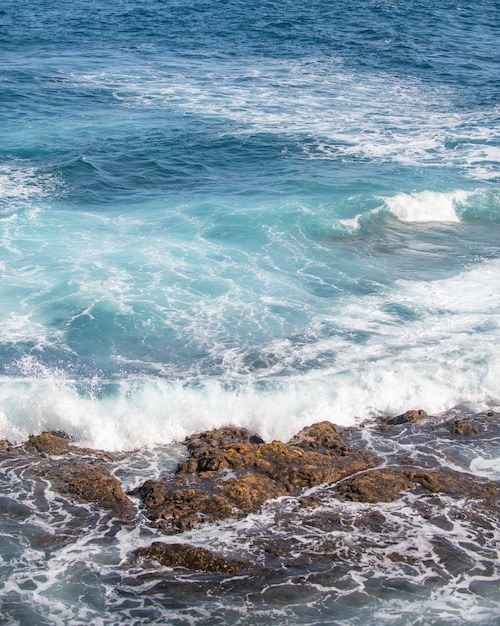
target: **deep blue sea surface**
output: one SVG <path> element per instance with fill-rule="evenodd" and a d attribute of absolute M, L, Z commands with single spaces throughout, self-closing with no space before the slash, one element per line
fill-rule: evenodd
<path fill-rule="evenodd" d="M 304 426 L 323 419 L 350 425 L 375 415 L 422 407 L 429 412 L 496 409 L 500 406 L 500 10 L 499 0 L 280 0 L 39 0 L 2 0 L 0 12 L 0 436 L 17 442 L 40 430 L 64 430 L 80 444 L 111 450 L 150 449 L 180 441 L 191 432 L 229 423 L 246 426 L 269 438 L 287 439 Z M 77 607 L 57 586 L 57 568 L 53 566 L 54 588 L 49 581 L 38 595 L 20 584 L 17 593 L 30 606 L 45 606 L 41 598 L 52 588 L 62 608 L 55 621 L 38 616 L 38 624 L 198 623 L 207 607 L 178 622 L 168 613 L 138 623 L 111 601 Z M 440 598 L 452 624 L 470 622 L 478 607 Z M 295 623 L 325 623 L 312 611 Z M 412 621 L 391 621 L 391 611 L 373 623 L 408 624 Z M 287 614 L 271 623 L 287 623 Z"/>

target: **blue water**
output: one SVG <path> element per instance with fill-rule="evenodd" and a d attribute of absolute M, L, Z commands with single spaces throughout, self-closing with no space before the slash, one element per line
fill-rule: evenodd
<path fill-rule="evenodd" d="M 194 431 L 228 423 L 250 426 L 267 438 L 286 438 L 320 418 L 351 425 L 373 415 L 421 407 L 434 414 L 459 406 L 472 410 L 498 409 L 500 402 L 500 175 L 499 171 L 500 7 L 497 1 L 308 0 L 264 1 L 71 0 L 3 0 L 0 10 L 0 123 L 0 437 L 21 442 L 29 433 L 61 428 L 82 444 L 117 451 L 175 442 Z"/>

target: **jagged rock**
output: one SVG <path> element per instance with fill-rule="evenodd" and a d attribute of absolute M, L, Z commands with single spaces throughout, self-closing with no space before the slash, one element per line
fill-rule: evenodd
<path fill-rule="evenodd" d="M 410 410 L 400 415 L 393 417 L 387 417 L 384 421 L 389 425 L 398 425 L 406 423 L 413 423 L 427 419 L 428 415 L 425 410 L 419 409 L 421 410 Z"/>
<path fill-rule="evenodd" d="M 345 444 L 341 435 L 342 429 L 338 426 L 327 421 L 323 421 L 305 428 L 295 435 L 288 443 L 306 449 L 310 449 L 318 451 L 324 451 L 328 450 L 336 452 L 342 455 L 346 455 L 350 452 L 351 448 Z"/>
<path fill-rule="evenodd" d="M 479 429 L 467 419 L 456 419 L 449 422 L 448 421 L 452 435 L 457 436 L 470 436 L 479 434 Z"/>
<path fill-rule="evenodd" d="M 269 509 L 274 515 L 272 531 L 253 532 L 245 539 L 252 547 L 248 553 L 249 562 L 235 561 L 194 546 L 158 542 L 135 551 L 136 556 L 155 560 L 171 568 L 181 567 L 207 573 L 196 579 L 215 580 L 208 573 L 232 576 L 224 584 L 239 584 L 247 575 L 273 577 L 278 582 L 292 574 L 301 577 L 304 571 L 316 568 L 312 576 L 320 584 L 331 585 L 328 578 L 334 569 L 340 575 L 360 568 L 366 553 L 371 558 L 418 567 L 421 556 L 411 547 L 402 554 L 399 539 L 408 527 L 418 534 L 422 522 L 440 530 L 436 537 L 427 541 L 441 564 L 458 573 L 471 565 L 457 542 L 448 543 L 444 534 L 460 524 L 478 535 L 478 550 L 483 549 L 481 567 L 490 556 L 499 517 L 499 483 L 471 475 L 467 458 L 461 463 L 460 450 L 471 442 L 450 441 L 450 433 L 466 437 L 476 433 L 493 447 L 500 434 L 500 415 L 483 413 L 463 419 L 426 420 L 422 410 L 379 421 L 371 432 L 320 422 L 302 430 L 287 443 L 276 441 L 267 444 L 257 435 L 245 429 L 228 427 L 195 435 L 186 440 L 190 458 L 179 465 L 176 474 L 165 480 L 149 480 L 133 492 L 139 496 L 150 523 L 167 533 L 183 533 L 199 524 L 244 516 L 259 509 L 268 499 L 288 496 L 285 501 L 274 503 Z M 5 467 L 19 468 L 43 490 L 48 478 L 53 488 L 71 499 L 96 505 L 78 508 L 67 502 L 67 528 L 58 527 L 58 541 L 68 541 L 107 515 L 113 515 L 121 524 L 135 522 L 135 507 L 109 470 L 119 459 L 126 464 L 127 454 L 115 455 L 75 447 L 63 433 L 42 433 L 23 445 L 0 444 L 0 457 Z M 31 509 L 3 505 L 12 517 L 24 519 Z M 162 570 L 158 575 L 169 585 L 179 574 Z M 449 470 L 447 453 L 461 471 Z M 417 428 L 392 426 L 420 421 Z M 395 506 L 376 506 L 380 502 L 398 501 Z M 366 450 L 380 450 L 383 460 Z M 405 513 L 396 516 L 400 500 Z M 95 507 L 105 511 L 96 516 Z M 432 563 L 433 553 L 424 557 Z M 321 485 L 316 491 L 303 491 Z M 314 543 L 309 541 L 313 528 Z"/>
<path fill-rule="evenodd" d="M 99 465 L 93 465 L 79 461 L 70 461 L 48 466 L 46 472 L 56 488 L 63 493 L 68 493 L 76 497 L 79 501 L 91 503 L 108 510 L 119 517 L 128 519 L 134 517 L 134 506 L 132 502 L 125 494 L 118 479 L 112 476 L 108 469 Z"/>
<path fill-rule="evenodd" d="M 209 522 L 215 522 L 229 517 L 236 512 L 234 506 L 228 499 L 209 490 L 189 488 L 185 485 L 180 484 L 175 481 L 161 481 L 149 480 L 135 492 L 141 498 L 148 516 L 157 526 L 163 529 L 171 528 L 183 532 L 193 527 L 200 521 Z"/>
<path fill-rule="evenodd" d="M 236 574 L 244 570 L 249 568 L 249 564 L 242 561 L 226 559 L 206 549 L 192 546 L 188 544 L 170 544 L 162 542 L 154 542 L 148 547 L 137 548 L 133 553 L 137 556 L 155 560 L 164 565 L 170 567 L 179 567 L 206 572 L 219 573 L 230 575 Z"/>
<path fill-rule="evenodd" d="M 26 445 L 27 448 L 34 448 L 37 452 L 50 455 L 61 455 L 67 452 L 68 450 L 70 440 L 69 436 L 63 433 L 43 432 L 38 435 L 30 435 L 30 436 Z"/>
<path fill-rule="evenodd" d="M 296 495 L 303 489 L 334 481 L 374 466 L 376 462 L 374 457 L 360 449 L 353 449 L 344 443 L 340 429 L 327 421 L 305 429 L 288 444 L 278 441 L 266 443 L 257 435 L 245 429 L 228 427 L 192 436 L 186 440 L 190 456 L 186 462 L 179 464 L 177 474 L 168 481 L 148 481 L 133 493 L 141 498 L 148 516 L 157 526 L 168 532 L 183 531 L 200 522 L 214 521 L 244 515 L 256 510 L 269 499 L 287 495 Z"/>
<path fill-rule="evenodd" d="M 245 428 L 241 428 L 229 426 L 192 435 L 185 440 L 186 447 L 193 457 L 202 457 L 204 450 L 212 449 L 216 450 L 227 447 L 234 443 L 240 443 L 257 444 L 264 443 L 264 440 L 258 435 Z"/>
<path fill-rule="evenodd" d="M 413 490 L 419 486 L 429 492 L 434 493 L 445 493 L 456 497 L 481 500 L 489 507 L 494 504 L 498 494 L 498 490 L 495 484 L 490 481 L 445 468 L 437 470 L 420 470 L 397 467 L 373 469 L 345 480 L 338 487 L 338 492 L 340 497 L 347 500 L 371 503 L 394 501 L 400 497 L 403 491 Z"/>
<path fill-rule="evenodd" d="M 106 461 L 112 461 L 114 456 L 107 453 L 70 446 L 71 439 L 65 432 L 43 432 L 38 435 L 31 435 L 23 447 L 28 456 L 32 454 L 36 459 L 33 468 L 35 474 L 50 479 L 54 489 L 64 494 L 69 494 L 79 501 L 94 504 L 101 508 L 109 510 L 113 515 L 123 519 L 132 519 L 135 514 L 134 505 L 124 492 L 119 481 L 112 475 L 106 466 Z M 96 459 L 93 464 L 82 460 L 82 456 Z M 49 457 L 60 456 L 65 457 L 57 461 Z"/>

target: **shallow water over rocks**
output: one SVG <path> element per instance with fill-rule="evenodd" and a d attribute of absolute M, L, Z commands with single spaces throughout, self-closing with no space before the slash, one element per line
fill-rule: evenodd
<path fill-rule="evenodd" d="M 457 597 L 445 610 L 463 614 L 464 603 L 482 607 L 484 624 L 496 613 L 499 581 L 499 479 L 470 471 L 479 458 L 492 460 L 500 445 L 499 414 L 429 416 L 414 412 L 392 418 L 381 418 L 359 428 L 342 428 L 325 421 L 302 430 L 289 443 L 265 441 L 245 429 L 228 427 L 191 436 L 185 443 L 187 454 L 180 449 L 151 452 L 150 477 L 145 480 L 148 451 L 114 454 L 74 447 L 63 433 L 42 433 L 20 446 L 2 442 L 0 457 L 4 487 L 0 513 L 4 527 L 21 524 L 24 530 L 19 541 L 3 536 L 4 566 L 13 573 L 5 605 L 12 622 L 31 623 L 44 612 L 43 602 L 33 611 L 26 609 L 42 589 L 57 598 L 65 587 L 81 586 L 88 611 L 113 606 L 118 623 L 136 619 L 147 606 L 150 624 L 169 616 L 169 623 L 195 623 L 207 614 L 209 623 L 260 624 L 267 614 L 269 623 L 360 623 L 365 612 L 382 615 L 389 606 L 396 605 L 403 625 L 408 608 L 421 601 L 428 623 L 447 623 L 433 609 L 440 595 Z M 130 473 L 135 465 L 139 469 L 134 483 Z"/>

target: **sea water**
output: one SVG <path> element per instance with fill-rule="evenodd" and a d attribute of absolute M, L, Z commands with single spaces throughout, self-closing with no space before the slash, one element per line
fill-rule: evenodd
<path fill-rule="evenodd" d="M 0 9 L 0 121 L 0 436 L 16 443 L 41 430 L 64 430 L 80 444 L 112 451 L 149 450 L 150 455 L 180 453 L 174 444 L 193 432 L 227 424 L 250 427 L 267 439 L 288 439 L 302 427 L 323 419 L 350 426 L 375 415 L 423 407 L 427 412 L 497 410 L 500 405 L 500 201 L 499 78 L 500 8 L 497 1 L 361 0 L 256 1 L 224 0 L 56 0 L 36 2 L 4 0 Z M 61 604 L 58 623 L 133 623 L 108 596 L 79 610 L 58 589 L 61 581 L 51 560 L 66 563 L 63 553 L 37 556 L 54 578 L 51 588 Z M 45 595 L 42 591 L 22 600 L 36 616 Z M 164 608 L 141 619 L 172 624 Z M 497 476 L 498 460 L 489 457 L 475 462 Z M 11 539 L 22 560 L 24 537 L 14 529 Z M 470 619 L 462 605 L 454 619 Z"/>

